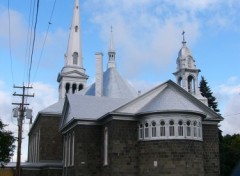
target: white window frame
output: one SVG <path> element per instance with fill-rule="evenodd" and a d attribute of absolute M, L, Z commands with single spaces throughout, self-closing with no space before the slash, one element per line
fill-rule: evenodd
<path fill-rule="evenodd" d="M 169 134 L 169 138 L 171 138 L 175 137 L 175 121 L 174 120 L 170 120 L 168 124 L 169 124 L 168 126 Z M 171 125 L 170 122 L 173 122 L 173 125 Z"/>
<path fill-rule="evenodd" d="M 160 137 L 165 138 L 166 137 L 166 122 L 163 120 L 160 121 L 160 132 L 159 135 L 160 135 Z M 161 124 L 162 122 L 164 122 L 164 125 Z M 164 135 L 162 135 L 164 133 Z M 164 132 L 162 133 L 162 132 Z"/>
<path fill-rule="evenodd" d="M 151 124 L 151 137 L 156 138 L 157 136 L 157 125 L 156 121 L 152 121 Z M 155 123 L 155 126 L 152 124 Z"/>
<path fill-rule="evenodd" d="M 177 139 L 198 140 L 202 141 L 202 118 L 201 116 L 182 115 L 178 115 L 175 117 L 174 115 L 170 115 L 166 117 L 162 116 L 156 116 L 156 115 L 151 118 L 150 117 L 142 118 L 139 123 L 138 126 L 138 139 L 141 141 L 156 140 Z M 197 122 L 195 134 L 194 133 L 194 125 L 193 125 L 195 121 Z M 156 126 L 152 125 L 153 121 L 157 122 Z M 174 124 L 170 125 L 170 121 L 174 121 Z M 179 121 L 181 121 L 183 125 L 179 125 Z M 166 123 L 162 126 L 161 124 L 162 122 Z M 156 136 L 154 136 L 154 131 L 156 131 Z M 165 136 L 163 136 L 164 134 L 162 133 L 164 130 Z M 189 122 L 189 126 L 187 125 Z M 142 127 L 141 129 L 141 125 L 142 123 Z M 141 133 L 143 134 L 141 137 Z M 148 126 L 145 125 L 148 124 Z"/>
<path fill-rule="evenodd" d="M 104 132 L 104 155 L 103 153 L 104 156 L 103 165 L 106 166 L 108 165 L 108 129 L 109 128 L 105 127 Z"/>

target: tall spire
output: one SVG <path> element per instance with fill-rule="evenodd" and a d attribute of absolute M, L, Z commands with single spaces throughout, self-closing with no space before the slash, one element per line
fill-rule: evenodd
<path fill-rule="evenodd" d="M 115 61 L 115 57 L 116 53 L 114 48 L 113 35 L 113 27 L 111 26 L 110 38 L 110 42 L 108 54 L 109 58 L 108 63 L 108 68 L 112 68 L 116 66 Z"/>
<path fill-rule="evenodd" d="M 69 38 L 67 52 L 65 56 L 65 66 L 76 66 L 82 68 L 83 68 L 82 57 L 82 53 L 81 38 L 81 34 L 80 19 L 79 14 L 80 16 L 79 7 L 79 0 L 75 0 L 75 3 L 73 13 L 72 23 L 71 25 Z"/>
<path fill-rule="evenodd" d="M 83 67 L 82 57 L 81 36 L 80 18 L 79 5 L 79 0 L 75 0 L 75 4 L 74 5 L 72 23 L 71 25 L 69 38 L 68 43 L 67 51 L 65 55 L 65 64 L 61 71 L 58 75 L 57 81 L 60 83 L 59 86 L 59 99 L 63 98 L 68 94 L 73 94 L 82 89 L 85 88 L 86 82 L 89 76 L 85 74 L 85 70 Z"/>

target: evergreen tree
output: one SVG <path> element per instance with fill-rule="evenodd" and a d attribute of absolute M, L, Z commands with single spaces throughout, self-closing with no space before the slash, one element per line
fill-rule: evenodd
<path fill-rule="evenodd" d="M 8 125 L 3 124 L 2 120 L 0 118 L 0 167 L 3 167 L 6 163 L 10 162 L 10 160 L 13 155 L 13 154 L 15 147 L 14 143 L 15 141 L 15 137 L 14 137 L 12 132 L 11 131 L 7 131 L 3 128 L 7 126 Z"/>
<path fill-rule="evenodd" d="M 240 134 L 235 134 L 233 135 L 228 135 L 224 136 L 221 143 L 222 145 L 222 158 L 221 175 L 223 176 L 227 176 L 231 175 L 231 174 L 235 176 L 239 175 L 239 170 L 238 166 L 240 158 Z"/>
<path fill-rule="evenodd" d="M 216 99 L 212 94 L 212 92 L 209 86 L 208 87 L 208 82 L 206 80 L 203 76 L 201 76 L 200 87 L 199 86 L 200 90 L 202 96 L 207 98 L 208 102 L 208 106 L 214 110 L 215 112 L 219 113 L 218 105 L 216 101 Z"/>

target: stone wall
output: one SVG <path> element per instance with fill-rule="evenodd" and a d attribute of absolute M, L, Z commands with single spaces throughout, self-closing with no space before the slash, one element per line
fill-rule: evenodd
<path fill-rule="evenodd" d="M 165 176 L 163 175 L 170 176 L 189 176 L 187 175 L 196 176 L 204 176 L 203 157 L 202 141 L 180 140 L 161 140 L 159 141 L 143 141 L 139 142 L 139 168 L 140 166 L 139 176 L 156 176 L 160 175 Z"/>
<path fill-rule="evenodd" d="M 63 156 L 63 152 L 62 136 L 58 129 L 60 121 L 60 116 L 39 116 L 34 127 L 31 131 L 29 135 L 30 140 L 31 140 L 33 135 L 37 133 L 40 129 L 40 138 L 39 157 L 39 162 L 44 161 L 42 162 L 49 161 L 62 161 Z"/>
<path fill-rule="evenodd" d="M 204 124 L 203 127 L 203 138 L 204 144 L 203 142 L 204 156 L 204 163 L 205 175 L 208 176 L 219 176 L 220 174 L 220 163 L 219 144 L 218 129 L 217 125 L 208 125 Z"/>
<path fill-rule="evenodd" d="M 138 151 L 137 147 L 138 143 L 137 130 L 137 122 L 135 121 L 125 121 L 113 120 L 110 122 L 102 127 L 102 147 L 101 156 L 102 176 L 137 176 L 138 174 Z M 106 126 L 108 129 L 109 139 L 108 154 L 108 158 L 109 164 L 107 166 L 103 166 L 103 154 L 104 130 Z"/>
<path fill-rule="evenodd" d="M 62 169 L 56 168 L 28 168 L 30 169 L 23 168 L 22 171 L 22 176 L 62 176 Z"/>
<path fill-rule="evenodd" d="M 65 167 L 63 171 L 65 174 L 65 176 L 99 176 L 100 174 L 100 151 L 101 127 L 99 126 L 81 125 L 77 125 L 75 128 L 70 131 L 68 132 L 70 132 L 74 131 L 75 135 L 75 147 L 74 166 L 69 167 Z"/>

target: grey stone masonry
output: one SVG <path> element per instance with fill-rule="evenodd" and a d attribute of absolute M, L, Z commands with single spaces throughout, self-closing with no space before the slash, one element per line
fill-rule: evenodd
<path fill-rule="evenodd" d="M 70 134 L 73 130 L 75 134 L 74 161 L 74 166 L 66 167 L 63 168 L 64 175 L 67 176 L 99 176 L 100 174 L 100 150 L 101 128 L 100 126 L 81 125 L 77 125 L 76 127 L 69 131 Z"/>
<path fill-rule="evenodd" d="M 30 131 L 29 136 L 29 144 L 33 138 L 35 134 L 40 132 L 39 147 L 39 162 L 56 161 L 62 161 L 63 152 L 62 137 L 61 133 L 59 133 L 58 129 L 60 121 L 60 117 L 58 116 L 39 116 L 35 125 L 33 129 Z"/>
<path fill-rule="evenodd" d="M 137 122 L 135 121 L 123 121 L 113 120 L 107 124 L 103 126 L 102 131 L 102 137 L 106 126 L 108 129 L 109 138 L 108 155 L 109 164 L 107 166 L 103 166 L 103 141 L 105 140 L 102 140 L 102 153 L 101 151 L 102 157 L 101 164 L 103 169 L 102 170 L 102 176 L 137 176 L 138 174 L 138 148 L 137 150 L 138 145 L 137 126 Z"/>
<path fill-rule="evenodd" d="M 203 142 L 204 156 L 204 165 L 205 175 L 208 176 L 219 176 L 220 174 L 220 163 L 219 146 L 218 127 L 217 125 L 205 125 L 204 123 L 203 128 L 203 138 L 204 144 Z"/>
<path fill-rule="evenodd" d="M 143 141 L 139 142 L 139 166 L 140 170 L 139 172 L 139 176 L 156 176 L 160 175 L 165 176 L 195 176 L 204 176 L 203 157 L 203 150 L 201 141 L 182 140 L 157 140 L 155 141 Z"/>

